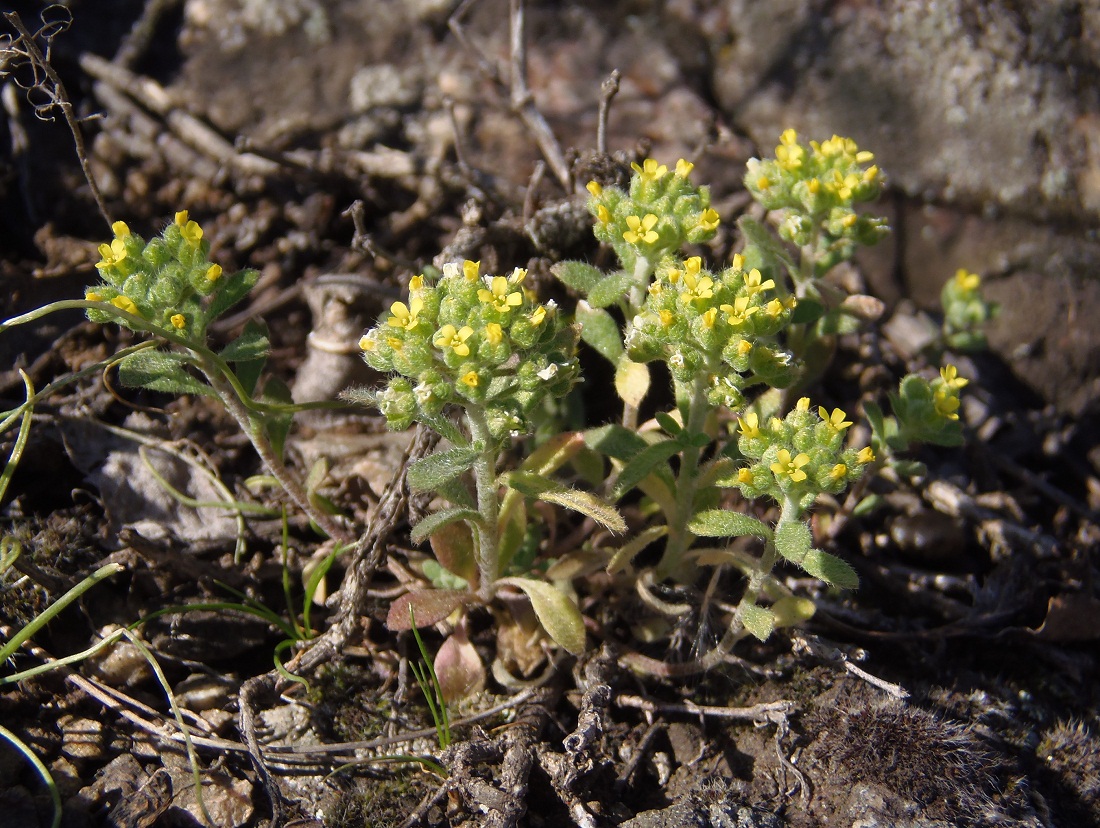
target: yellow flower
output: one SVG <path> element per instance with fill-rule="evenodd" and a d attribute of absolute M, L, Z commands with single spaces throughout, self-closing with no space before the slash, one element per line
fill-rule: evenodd
<path fill-rule="evenodd" d="M 863 172 L 863 182 L 870 184 L 877 180 L 880 173 L 880 171 L 877 165 L 873 165 Z"/>
<path fill-rule="evenodd" d="M 751 470 L 747 468 L 741 468 L 738 472 L 738 482 L 747 485 L 753 485 L 754 479 Z"/>
<path fill-rule="evenodd" d="M 757 178 L 756 183 L 757 188 L 761 190 L 766 190 L 771 187 L 771 182 L 766 176 L 762 175 Z"/>
<path fill-rule="evenodd" d="M 847 466 L 843 463 L 838 463 L 830 470 L 829 477 L 835 480 L 841 480 L 847 473 Z"/>
<path fill-rule="evenodd" d="M 752 342 L 746 339 L 742 339 L 738 344 L 737 351 L 740 356 L 744 356 L 750 353 L 753 348 Z"/>
<path fill-rule="evenodd" d="M 667 166 L 658 163 L 655 159 L 648 158 L 644 160 L 642 166 L 632 161 L 631 166 L 634 171 L 641 176 L 643 181 L 656 181 L 663 177 L 668 171 Z"/>
<path fill-rule="evenodd" d="M 374 351 L 376 347 L 376 343 L 374 339 L 367 335 L 363 335 L 358 342 L 358 347 L 364 352 Z"/>
<path fill-rule="evenodd" d="M 868 446 L 860 450 L 857 455 L 857 461 L 863 464 L 873 463 L 876 459 L 876 458 L 872 448 Z"/>
<path fill-rule="evenodd" d="M 969 380 L 958 375 L 958 371 L 956 366 L 952 364 L 948 364 L 940 369 L 940 375 L 944 383 L 945 387 L 956 390 L 960 389 L 969 384 Z"/>
<path fill-rule="evenodd" d="M 178 313 L 171 316 L 170 321 L 171 323 L 176 329 L 181 330 L 186 326 L 186 318 L 182 313 Z"/>
<path fill-rule="evenodd" d="M 412 297 L 408 306 L 399 301 L 392 304 L 390 309 L 392 314 L 387 321 L 389 326 L 411 331 L 417 325 L 419 312 L 423 309 L 423 300 L 418 297 Z"/>
<path fill-rule="evenodd" d="M 821 183 L 818 178 L 814 177 L 807 182 L 807 187 L 809 191 L 813 196 L 819 193 L 821 188 Z"/>
<path fill-rule="evenodd" d="M 212 264 L 206 271 L 205 278 L 211 282 L 217 281 L 221 277 L 223 270 L 221 266 L 217 264 Z"/>
<path fill-rule="evenodd" d="M 122 221 L 116 221 L 111 225 L 114 235 L 118 238 L 122 238 L 131 234 L 127 224 Z"/>
<path fill-rule="evenodd" d="M 720 309 L 726 314 L 731 325 L 737 325 L 746 321 L 758 308 L 749 306 L 749 297 L 742 296 L 735 299 L 734 305 L 724 304 L 720 305 Z"/>
<path fill-rule="evenodd" d="M 530 321 L 533 327 L 538 327 L 543 323 L 547 314 L 546 306 L 540 305 L 530 314 Z"/>
<path fill-rule="evenodd" d="M 180 228 L 180 235 L 192 246 L 198 246 L 203 236 L 203 230 L 199 224 L 192 220 L 188 220 Z M 186 218 L 186 210 L 182 213 Z M 180 214 L 177 214 L 177 224 L 178 220 Z"/>
<path fill-rule="evenodd" d="M 958 410 L 960 406 L 959 398 L 953 394 L 940 390 L 935 393 L 933 400 L 935 409 L 938 414 L 943 417 L 950 420 L 959 420 Z"/>
<path fill-rule="evenodd" d="M 85 295 L 85 300 L 88 301 L 95 302 L 102 301 L 102 296 L 95 292 L 91 291 L 87 291 Z"/>
<path fill-rule="evenodd" d="M 702 320 L 705 327 L 709 329 L 714 327 L 717 316 L 718 308 L 711 308 L 702 314 Z"/>
<path fill-rule="evenodd" d="M 802 165 L 806 150 L 797 143 L 797 132 L 793 129 L 787 129 L 780 136 L 780 145 L 776 147 L 775 153 L 777 161 L 782 168 L 789 171 L 799 169 Z"/>
<path fill-rule="evenodd" d="M 137 307 L 133 301 L 124 295 L 121 295 L 111 300 L 111 304 L 124 311 L 136 315 L 140 315 Z"/>
<path fill-rule="evenodd" d="M 694 167 L 694 164 L 684 159 L 680 159 L 676 162 L 675 169 L 675 175 L 682 178 L 687 178 L 690 174 Z"/>
<path fill-rule="evenodd" d="M 753 296 L 765 290 L 769 290 L 775 288 L 775 283 L 773 279 L 762 280 L 762 275 L 758 269 L 754 268 L 747 273 L 743 274 L 748 296 Z"/>
<path fill-rule="evenodd" d="M 692 257 L 685 262 L 686 269 L 683 275 L 686 288 L 680 297 L 682 302 L 686 304 L 696 300 L 705 300 L 713 297 L 713 289 L 714 283 L 712 278 L 708 277 L 696 278 L 700 271 L 701 261 L 698 257 Z"/>
<path fill-rule="evenodd" d="M 757 413 L 753 412 L 748 412 L 737 419 L 742 436 L 749 438 L 755 438 L 760 436 L 759 423 L 759 418 Z"/>
<path fill-rule="evenodd" d="M 402 340 L 396 337 L 391 336 L 386 338 L 387 345 L 391 348 L 396 351 L 402 350 L 404 344 Z"/>
<path fill-rule="evenodd" d="M 492 277 L 489 289 L 478 289 L 478 299 L 484 304 L 491 304 L 498 312 L 505 313 L 513 307 L 521 305 L 523 300 L 522 295 L 519 291 L 509 293 L 509 280 L 501 276 Z"/>
<path fill-rule="evenodd" d="M 770 465 L 771 471 L 777 476 L 787 475 L 795 483 L 801 482 L 807 478 L 806 472 L 801 468 L 810 462 L 810 457 L 804 453 L 800 453 L 792 458 L 788 449 L 780 449 L 777 456 L 777 461 Z"/>
<path fill-rule="evenodd" d="M 675 319 L 671 311 L 667 310 L 659 310 L 658 315 L 659 319 L 663 327 L 669 327 Z"/>
<path fill-rule="evenodd" d="M 497 345 L 502 341 L 503 335 L 503 330 L 500 324 L 496 323 L 487 323 L 485 330 L 485 336 L 487 341 L 492 345 Z"/>
<path fill-rule="evenodd" d="M 830 415 L 823 406 L 819 406 L 818 413 L 822 420 L 835 432 L 839 432 L 854 424 L 853 422 L 845 420 L 846 412 L 836 407 Z"/>
<path fill-rule="evenodd" d="M 467 281 L 473 282 L 479 280 L 480 260 L 476 261 L 465 260 L 463 264 L 463 274 Z"/>
<path fill-rule="evenodd" d="M 597 217 L 601 224 L 608 224 L 611 220 L 611 216 L 606 207 L 598 204 L 596 212 Z"/>
<path fill-rule="evenodd" d="M 95 264 L 98 269 L 104 269 L 117 264 L 126 258 L 127 254 L 124 241 L 120 238 L 116 238 L 109 244 L 104 243 L 99 245 L 98 251 L 103 260 Z"/>
<path fill-rule="evenodd" d="M 715 230 L 718 226 L 720 222 L 719 214 L 711 208 L 706 208 L 699 217 L 699 227 L 708 232 Z"/>
<path fill-rule="evenodd" d="M 409 282 L 409 287 L 410 293 L 414 292 L 418 292 L 423 289 L 424 281 L 423 275 L 416 275 L 411 278 Z"/>
<path fill-rule="evenodd" d="M 641 218 L 632 215 L 626 218 L 626 223 L 630 229 L 623 234 L 624 240 L 631 244 L 642 242 L 652 244 L 658 241 L 660 235 L 652 228 L 658 223 L 658 217 L 654 214 L 650 213 Z"/>
<path fill-rule="evenodd" d="M 513 285 L 517 286 L 523 283 L 526 278 L 528 271 L 525 269 L 517 267 L 513 270 L 512 274 L 508 277 L 508 282 Z"/>
<path fill-rule="evenodd" d="M 801 412 L 809 412 L 810 401 L 809 397 L 804 396 L 798 399 L 795 406 L 795 410 Z"/>
<path fill-rule="evenodd" d="M 764 312 L 768 315 L 774 318 L 779 316 L 785 308 L 784 304 L 778 299 L 773 299 L 763 307 Z"/>
<path fill-rule="evenodd" d="M 957 287 L 963 292 L 970 293 L 977 291 L 980 287 L 981 281 L 981 277 L 976 274 L 968 272 L 965 268 L 959 268 L 956 273 L 954 279 Z"/>
<path fill-rule="evenodd" d="M 188 223 L 189 214 L 187 210 L 175 212 L 174 221 L 177 226 L 182 227 Z"/>
<path fill-rule="evenodd" d="M 469 356 L 470 349 L 466 342 L 473 334 L 473 330 L 469 325 L 456 330 L 455 326 L 451 324 L 445 324 L 438 332 L 436 337 L 433 341 L 436 346 L 442 349 L 451 348 L 458 356 Z"/>
<path fill-rule="evenodd" d="M 732 256 L 731 262 L 731 267 L 735 270 L 742 270 L 744 263 L 744 258 L 743 254 L 737 253 Z"/>
<path fill-rule="evenodd" d="M 598 197 L 602 194 L 603 190 L 602 186 L 593 179 L 586 184 L 586 188 L 593 197 Z"/>
<path fill-rule="evenodd" d="M 476 371 L 471 370 L 461 377 L 461 382 L 471 388 L 476 388 L 479 384 L 479 378 Z"/>

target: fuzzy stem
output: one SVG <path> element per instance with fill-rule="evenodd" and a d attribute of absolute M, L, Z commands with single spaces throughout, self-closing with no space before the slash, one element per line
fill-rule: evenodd
<path fill-rule="evenodd" d="M 313 505 L 301 483 L 279 458 L 259 422 L 255 420 L 238 396 L 233 387 L 214 363 L 204 357 L 200 364 L 200 368 L 230 414 L 246 434 L 267 470 L 275 477 L 292 501 L 323 531 L 331 538 L 346 544 L 353 539 L 333 518 Z"/>
<path fill-rule="evenodd" d="M 491 434 L 484 410 L 473 404 L 468 404 L 466 415 L 472 441 L 482 443 L 482 449 L 473 467 L 477 492 L 478 508 L 481 518 L 480 525 L 474 526 L 477 543 L 476 558 L 480 574 L 479 597 L 488 602 L 492 598 L 494 586 L 499 577 L 499 518 L 500 508 L 496 469 L 498 457 L 498 446 Z"/>
<path fill-rule="evenodd" d="M 687 526 L 694 514 L 695 498 L 699 474 L 700 448 L 688 445 L 682 452 L 676 487 L 676 514 L 670 516 L 668 540 L 657 571 L 658 577 L 662 579 L 674 574 L 682 567 L 684 555 L 695 539 L 695 535 L 688 530 Z M 685 425 L 685 431 L 689 436 L 703 432 L 710 408 L 706 398 L 706 378 L 711 369 L 702 369 L 692 383 L 690 396 L 687 400 L 687 415 Z"/>
<path fill-rule="evenodd" d="M 632 330 L 634 317 L 641 312 L 645 297 L 655 265 L 648 259 L 643 256 L 639 256 L 635 261 L 634 272 L 634 281 L 627 299 L 627 305 L 624 309 L 625 318 L 624 333 L 624 340 Z M 624 401 L 622 420 L 622 425 L 631 430 L 637 430 L 639 412 L 637 407 Z"/>

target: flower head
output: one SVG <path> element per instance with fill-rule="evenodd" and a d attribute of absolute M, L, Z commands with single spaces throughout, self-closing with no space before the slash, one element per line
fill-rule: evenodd
<path fill-rule="evenodd" d="M 940 369 L 940 375 L 943 381 L 944 387 L 954 390 L 958 390 L 969 384 L 969 380 L 958 375 L 958 370 L 956 366 L 952 364 L 948 364 Z"/>
<path fill-rule="evenodd" d="M 823 406 L 819 406 L 818 413 L 821 418 L 828 427 L 835 433 L 839 433 L 854 423 L 845 419 L 847 413 L 836 407 L 830 415 Z"/>
<path fill-rule="evenodd" d="M 633 215 L 627 216 L 626 221 L 629 229 L 623 233 L 624 240 L 631 244 L 636 244 L 642 242 L 649 244 L 655 244 L 659 239 L 659 234 L 653 229 L 659 218 L 654 214 L 650 213 L 641 218 Z"/>
<path fill-rule="evenodd" d="M 755 438 L 760 436 L 759 421 L 758 413 L 753 412 L 748 412 L 738 418 L 739 428 L 742 435 L 747 438 Z"/>
<path fill-rule="evenodd" d="M 754 268 L 742 275 L 746 286 L 747 294 L 753 296 L 765 290 L 769 290 L 775 288 L 775 282 L 771 279 L 763 280 L 762 275 L 758 269 Z"/>
<path fill-rule="evenodd" d="M 123 295 L 120 295 L 111 300 L 111 304 L 124 311 L 136 315 L 140 315 L 139 310 L 134 302 L 129 298 Z"/>
<path fill-rule="evenodd" d="M 641 178 L 643 182 L 657 181 L 667 173 L 668 169 L 666 165 L 660 164 L 654 159 L 648 158 L 644 160 L 642 166 L 633 161 L 630 166 Z"/>
<path fill-rule="evenodd" d="M 181 330 L 186 326 L 186 318 L 182 313 L 177 313 L 171 316 L 170 321 L 171 323 L 176 329 Z"/>
<path fill-rule="evenodd" d="M 865 464 L 874 462 L 876 459 L 873 449 L 869 446 L 863 448 L 858 452 L 857 457 L 858 462 Z"/>
<path fill-rule="evenodd" d="M 701 214 L 699 220 L 699 227 L 705 231 L 710 232 L 716 230 L 720 222 L 719 214 L 713 208 L 707 208 Z"/>
<path fill-rule="evenodd" d="M 694 164 L 684 159 L 680 159 L 676 162 L 675 169 L 675 175 L 681 178 L 687 178 L 690 174 L 694 167 Z"/>
<path fill-rule="evenodd" d="M 390 309 L 392 314 L 386 322 L 389 326 L 410 331 L 418 324 L 418 316 L 424 305 L 423 300 L 418 297 L 412 297 L 408 306 L 399 301 L 392 304 Z"/>
<path fill-rule="evenodd" d="M 801 468 L 810 462 L 810 457 L 804 453 L 800 453 L 792 458 L 788 449 L 780 449 L 777 455 L 777 460 L 770 465 L 770 469 L 777 477 L 788 476 L 792 482 L 797 483 L 806 480 L 808 474 Z"/>
<path fill-rule="evenodd" d="M 954 277 L 955 284 L 962 292 L 969 293 L 973 293 L 979 289 L 981 284 L 981 278 L 979 275 L 969 272 L 964 268 L 959 268 Z"/>
<path fill-rule="evenodd" d="M 464 357 L 470 355 L 470 347 L 465 342 L 475 333 L 469 325 L 456 330 L 455 326 L 451 324 L 445 324 L 438 332 L 433 342 L 438 347 L 445 350 L 449 348 L 456 354 Z"/>
<path fill-rule="evenodd" d="M 126 258 L 127 254 L 124 241 L 120 238 L 116 238 L 109 244 L 100 244 L 98 250 L 102 258 L 100 262 L 96 263 L 96 268 L 103 269 L 113 266 L 117 264 Z"/>
<path fill-rule="evenodd" d="M 221 277 L 223 270 L 221 266 L 217 264 L 211 264 L 206 272 L 205 277 L 209 282 L 215 282 Z"/>
<path fill-rule="evenodd" d="M 499 312 L 506 313 L 513 307 L 521 305 L 523 301 L 522 295 L 519 291 L 509 292 L 510 282 L 508 278 L 500 276 L 494 276 L 489 283 L 489 289 L 482 288 L 478 290 L 478 298 L 481 303 L 491 305 Z"/>

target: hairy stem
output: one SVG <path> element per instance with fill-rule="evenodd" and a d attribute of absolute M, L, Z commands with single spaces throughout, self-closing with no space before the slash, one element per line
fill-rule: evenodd
<path fill-rule="evenodd" d="M 279 483 L 293 502 L 323 531 L 330 537 L 344 543 L 351 542 L 352 538 L 333 518 L 313 505 L 301 483 L 277 455 L 262 427 L 241 401 L 234 389 L 213 363 L 204 358 L 199 365 L 210 385 L 215 390 L 230 414 L 246 434 L 266 468 Z"/>
<path fill-rule="evenodd" d="M 492 438 L 484 410 L 478 406 L 470 404 L 466 412 L 472 442 L 482 444 L 482 450 L 473 467 L 481 525 L 474 527 L 477 541 L 476 557 L 480 576 L 479 596 L 486 601 L 491 600 L 494 585 L 500 576 L 499 567 L 499 515 L 500 511 L 499 492 L 496 476 L 498 453 L 496 441 Z"/>

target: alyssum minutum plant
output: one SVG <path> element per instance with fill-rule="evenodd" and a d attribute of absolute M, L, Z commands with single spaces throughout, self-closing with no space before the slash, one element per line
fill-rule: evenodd
<path fill-rule="evenodd" d="M 392 303 L 388 315 L 359 341 L 367 364 L 391 377 L 383 391 L 353 390 L 346 397 L 378 407 L 392 428 L 402 429 L 417 421 L 441 434 L 449 446 L 409 467 L 407 478 L 412 489 L 437 491 L 453 505 L 418 522 L 412 533 L 414 542 L 430 538 L 440 566 L 424 568 L 438 588 L 413 591 L 392 604 L 387 621 L 392 629 L 409 629 L 411 607 L 418 625 L 432 624 L 471 604 L 491 605 L 502 592 L 525 592 L 540 624 L 558 644 L 575 654 L 584 648 L 584 622 L 567 589 L 526 575 L 533 558 L 527 523 L 526 496 L 577 510 L 618 532 L 626 528 L 616 510 L 593 495 L 564 486 L 548 477 L 576 452 L 581 443 L 567 435 L 549 441 L 532 454 L 518 471 L 501 472 L 501 456 L 514 438 L 533 433 L 533 417 L 547 401 L 566 395 L 578 378 L 577 330 L 552 302 L 540 303 L 525 286 L 526 272 L 518 268 L 506 275 L 481 274 L 478 261 L 447 264 L 437 278 L 424 274 L 411 279 L 408 301 Z M 517 621 L 502 613 L 498 618 L 504 627 Z"/>
<path fill-rule="evenodd" d="M 597 180 L 588 184 L 596 237 L 612 246 L 621 267 L 608 274 L 582 262 L 562 262 L 553 268 L 557 277 L 584 297 L 576 310 L 584 340 L 616 366 L 616 384 L 624 403 L 622 423 L 592 430 L 585 435 L 587 445 L 612 459 L 612 500 L 621 500 L 637 490 L 650 523 L 612 552 L 608 572 L 626 572 L 647 604 L 666 615 L 683 615 L 694 608 L 661 600 L 654 587 L 662 582 L 693 584 L 699 565 L 731 565 L 743 574 L 745 585 L 721 644 L 700 666 L 714 664 L 746 631 L 764 640 L 777 625 L 799 622 L 812 608 L 792 597 L 772 572 L 781 559 L 836 587 L 855 587 L 856 574 L 843 560 L 814 547 L 808 512 L 821 495 L 838 495 L 861 477 L 869 466 L 885 462 L 916 441 L 958 444 L 958 393 L 964 382 L 949 365 L 934 383 L 914 374 L 903 380 L 890 417 L 873 410 L 873 446 L 847 446 L 848 413 L 813 405 L 803 396 L 785 414 L 783 388 L 808 387 L 826 366 L 836 334 L 857 330 L 865 321 L 867 303 L 848 296 L 823 279 L 830 269 L 888 232 L 884 220 L 857 212 L 856 205 L 876 199 L 884 181 L 870 154 L 845 137 L 802 145 L 793 130 L 785 131 L 773 159 L 749 161 L 745 187 L 775 217 L 775 229 L 746 217 L 738 223 L 745 243 L 728 268 L 711 272 L 698 257 L 679 253 L 684 241 L 706 242 L 719 226 L 705 189 L 690 184 L 691 164 L 681 159 L 672 170 L 650 158 L 635 166 L 628 192 Z M 664 362 L 672 382 L 675 405 L 635 431 L 638 410 L 649 389 L 648 363 Z M 779 506 L 779 516 L 772 524 L 722 506 L 721 488 L 736 488 L 744 500 L 768 499 Z M 764 547 L 760 555 L 699 544 L 700 538 L 729 538 L 755 536 Z M 634 572 L 630 564 L 647 546 L 662 543 L 656 563 Z"/>
<path fill-rule="evenodd" d="M 113 362 L 124 385 L 177 394 L 200 394 L 218 399 L 246 433 L 270 474 L 280 483 L 294 503 L 327 535 L 343 541 L 347 533 L 325 508 L 324 500 L 287 468 L 281 455 L 294 413 L 314 404 L 292 404 L 287 386 L 275 378 L 260 382 L 270 343 L 264 325 L 250 321 L 238 337 L 219 350 L 211 349 L 206 333 L 211 323 L 248 295 L 259 275 L 252 269 L 227 274 L 219 264 L 209 261 L 209 244 L 200 225 L 181 210 L 160 235 L 147 241 L 121 221 L 112 223 L 113 239 L 100 245 L 101 260 L 95 265 L 101 282 L 87 289 L 84 299 L 57 302 L 5 322 L 0 329 L 33 321 L 59 309 L 84 308 L 90 320 L 99 324 L 116 323 L 149 338 L 119 354 Z"/>

